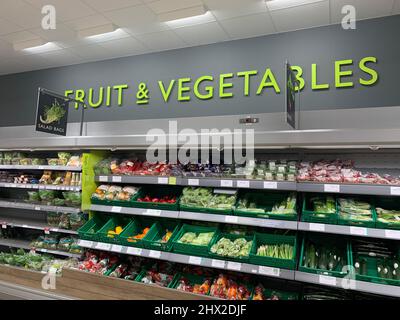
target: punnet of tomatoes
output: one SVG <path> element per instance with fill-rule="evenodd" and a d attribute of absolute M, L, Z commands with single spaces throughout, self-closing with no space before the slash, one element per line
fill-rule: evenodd
<path fill-rule="evenodd" d="M 176 196 L 168 196 L 168 195 L 160 197 L 153 197 L 149 195 L 145 195 L 144 197 L 141 197 L 136 200 L 139 202 L 145 202 L 160 203 L 164 203 L 173 204 L 177 202 Z"/>

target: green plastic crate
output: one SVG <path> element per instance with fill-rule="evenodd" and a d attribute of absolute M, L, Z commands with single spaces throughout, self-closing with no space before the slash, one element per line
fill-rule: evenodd
<path fill-rule="evenodd" d="M 274 294 L 275 295 L 279 298 L 279 300 L 287 301 L 292 300 L 299 300 L 299 296 L 300 296 L 298 292 L 291 292 L 278 289 L 274 290 L 276 289 L 265 288 L 263 291 L 265 297 L 270 297 Z M 254 298 L 256 291 L 257 286 L 255 286 L 253 292 L 251 299 L 252 300 L 254 300 Z"/>
<path fill-rule="evenodd" d="M 306 194 L 308 195 L 305 195 L 303 200 L 301 220 L 305 222 L 315 223 L 332 224 L 336 225 L 338 222 L 338 209 L 336 199 L 335 201 L 336 211 L 334 214 L 330 214 L 325 212 L 317 212 L 313 211 L 312 204 L 310 200 L 314 197 L 324 197 L 324 195 L 310 194 L 312 195 Z"/>
<path fill-rule="evenodd" d="M 174 280 L 173 285 L 172 283 L 171 288 L 176 289 L 179 285 L 181 279 L 183 278 L 187 280 L 188 280 L 189 284 L 193 286 L 196 285 L 202 285 L 208 278 L 210 281 L 210 286 L 208 290 L 204 295 L 209 295 L 210 290 L 212 283 L 212 279 L 204 276 L 201 276 L 193 274 L 182 273 L 178 273 Z"/>
<path fill-rule="evenodd" d="M 397 222 L 388 222 L 380 221 L 378 215 L 376 208 L 380 208 L 388 210 L 399 210 L 400 212 L 400 203 L 398 199 L 391 197 L 379 197 L 375 199 L 375 204 L 376 224 L 376 228 L 387 229 L 391 229 L 400 230 L 400 220 Z"/>
<path fill-rule="evenodd" d="M 135 279 L 134 281 L 137 282 L 141 282 L 141 281 L 145 276 L 149 270 L 145 269 L 143 269 Z M 179 274 L 180 273 L 176 273 L 173 277 L 171 281 L 166 288 L 172 288 L 174 284 L 176 281 L 176 279 Z M 155 283 L 154 285 L 156 285 Z"/>
<path fill-rule="evenodd" d="M 297 210 L 290 214 L 285 214 L 273 213 L 271 212 L 274 205 L 282 201 L 288 197 L 290 193 L 286 192 L 282 193 L 283 192 L 269 192 L 256 191 L 252 192 L 241 192 L 233 211 L 234 215 L 241 216 L 257 218 L 265 218 L 283 220 L 297 220 Z M 239 200 L 246 196 L 246 194 L 250 196 L 250 199 L 254 200 L 258 204 L 260 209 L 264 209 L 264 212 L 251 211 L 250 209 L 245 210 L 238 208 Z"/>
<path fill-rule="evenodd" d="M 231 215 L 233 214 L 233 208 L 231 209 L 220 209 L 203 207 L 199 207 L 189 206 L 182 204 L 180 204 L 180 210 L 183 211 L 197 212 L 211 214 Z"/>
<path fill-rule="evenodd" d="M 300 271 L 317 274 L 326 275 L 337 277 L 342 277 L 346 276 L 348 272 L 344 272 L 338 268 L 332 271 L 324 269 L 316 268 L 312 268 L 304 265 L 305 249 L 306 244 L 311 240 L 313 242 L 320 245 L 327 245 L 338 248 L 339 247 L 343 254 L 343 258 L 347 261 L 343 261 L 342 266 L 351 265 L 351 256 L 350 251 L 348 246 L 348 242 L 346 238 L 339 238 L 331 236 L 312 234 L 314 235 L 305 234 L 302 241 L 300 257 L 298 270 Z"/>
<path fill-rule="evenodd" d="M 351 264 L 354 268 L 356 261 L 360 261 L 361 259 L 366 261 L 367 269 L 367 275 L 363 275 L 356 272 L 355 276 L 357 280 L 375 283 L 391 285 L 400 286 L 400 280 L 384 278 L 380 277 L 377 271 L 377 267 L 384 259 L 380 258 L 367 255 L 358 255 L 356 258 L 356 254 L 353 252 L 351 243 L 349 243 L 349 247 L 351 260 Z M 393 261 L 395 259 L 389 259 L 389 261 Z M 400 262 L 400 259 L 395 260 Z M 400 272 L 399 268 L 398 271 Z"/>
<path fill-rule="evenodd" d="M 145 187 L 141 188 L 139 192 L 135 195 L 129 205 L 133 207 L 144 208 L 151 208 L 155 209 L 175 211 L 179 210 L 179 202 L 182 190 L 180 187 L 173 186 L 163 187 L 156 187 Z M 167 195 L 176 197 L 176 202 L 172 204 L 166 203 L 144 202 L 137 201 L 136 200 L 147 195 L 151 195 L 149 196 L 161 198 Z"/>
<path fill-rule="evenodd" d="M 132 203 L 131 201 L 127 201 L 113 200 L 112 201 L 106 200 L 102 200 L 95 198 L 92 197 L 91 199 L 91 203 L 94 204 L 98 205 L 111 206 L 128 207 L 132 207 Z"/>
<path fill-rule="evenodd" d="M 213 240 L 218 234 L 218 227 L 208 227 L 183 224 L 177 235 L 173 240 L 173 252 L 180 253 L 188 255 L 194 255 L 207 257 L 208 255 L 209 249 Z M 186 232 L 193 232 L 197 234 L 202 233 L 210 232 L 214 232 L 213 238 L 211 240 L 208 245 L 202 246 L 190 244 L 182 243 L 178 242 L 180 239 Z"/>
<path fill-rule="evenodd" d="M 261 265 L 281 268 L 290 269 L 296 269 L 296 257 L 297 245 L 296 236 L 290 236 L 270 234 L 256 233 L 255 236 L 252 249 L 250 255 L 250 263 L 257 265 Z M 269 257 L 265 257 L 257 255 L 257 250 L 260 246 L 267 244 L 273 245 L 278 244 L 288 244 L 293 246 L 293 255 L 291 259 L 282 259 Z"/>
<path fill-rule="evenodd" d="M 146 219 L 141 219 L 135 218 L 130 222 L 119 236 L 119 243 L 122 245 L 136 247 L 142 247 L 144 246 L 144 242 L 143 240 L 148 234 L 153 226 L 154 222 L 154 220 Z M 148 227 L 149 228 L 150 228 L 146 235 L 143 239 L 139 239 L 135 240 L 137 241 L 129 240 L 129 237 L 142 233 L 143 229 Z"/>
<path fill-rule="evenodd" d="M 173 221 L 158 221 L 154 223 L 150 230 L 143 239 L 143 244 L 145 248 L 154 250 L 169 251 L 172 249 L 173 241 L 177 235 L 180 229 L 181 225 L 179 222 Z M 165 234 L 167 229 L 172 232 L 170 239 L 165 243 L 159 242 Z"/>
<path fill-rule="evenodd" d="M 238 257 L 222 256 L 211 252 L 211 247 L 219 241 L 220 239 L 225 238 L 230 240 L 233 241 L 239 238 L 243 238 L 247 241 L 253 241 L 252 247 L 254 245 L 254 235 L 248 236 L 237 235 L 233 234 L 223 233 L 219 233 L 217 237 L 214 238 L 210 247 L 209 254 L 209 256 L 218 259 L 243 262 L 248 262 L 250 258 L 250 253 L 253 247 L 250 248 L 249 255 L 245 257 Z"/>
<path fill-rule="evenodd" d="M 101 241 L 98 237 L 97 233 L 104 225 L 107 221 L 107 219 L 102 216 L 97 215 L 85 223 L 82 227 L 77 230 L 80 239 L 94 241 Z"/>
<path fill-rule="evenodd" d="M 337 198 L 337 204 L 338 220 L 338 224 L 341 225 L 359 226 L 360 227 L 375 228 L 376 220 L 376 215 L 374 207 L 372 203 L 371 198 L 359 196 L 351 197 L 346 197 L 342 196 Z M 345 219 L 341 217 L 340 213 L 339 198 L 351 198 L 371 203 L 372 221 L 355 220 L 355 219 L 351 220 Z"/>
<path fill-rule="evenodd" d="M 116 217 L 111 217 L 97 233 L 98 241 L 102 242 L 111 243 L 120 243 L 120 239 L 119 238 L 122 233 L 119 235 L 114 235 L 114 237 L 108 237 L 108 236 L 107 232 L 110 230 L 114 230 L 117 226 L 121 226 L 123 230 L 126 228 L 130 221 L 130 219 L 128 218 Z"/>

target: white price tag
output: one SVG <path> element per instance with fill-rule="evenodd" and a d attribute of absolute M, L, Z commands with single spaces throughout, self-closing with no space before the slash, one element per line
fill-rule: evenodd
<path fill-rule="evenodd" d="M 49 251 L 46 249 L 41 248 L 40 251 L 41 252 L 46 253 Z"/>
<path fill-rule="evenodd" d="M 99 182 L 108 182 L 108 177 L 106 176 L 99 176 Z"/>
<path fill-rule="evenodd" d="M 240 271 L 242 267 L 242 264 L 237 262 L 228 261 L 227 264 L 227 269 L 232 270 Z"/>
<path fill-rule="evenodd" d="M 138 248 L 130 247 L 127 250 L 127 254 L 138 255 L 138 256 L 142 255 L 142 249 Z"/>
<path fill-rule="evenodd" d="M 240 188 L 249 188 L 250 186 L 250 181 L 237 181 L 237 187 Z"/>
<path fill-rule="evenodd" d="M 38 169 L 40 170 L 44 170 L 46 168 L 43 166 L 39 166 Z"/>
<path fill-rule="evenodd" d="M 43 185 L 39 185 L 39 189 L 45 189 L 45 186 Z"/>
<path fill-rule="evenodd" d="M 225 222 L 228 223 L 238 223 L 238 217 L 234 216 L 225 216 Z"/>
<path fill-rule="evenodd" d="M 103 243 L 97 243 L 95 247 L 97 249 L 102 250 L 109 251 L 111 247 L 111 244 Z"/>
<path fill-rule="evenodd" d="M 50 229 L 49 228 L 45 228 L 44 231 L 44 233 L 48 235 L 49 233 L 50 235 Z"/>
<path fill-rule="evenodd" d="M 3 223 L 2 225 L 2 229 L 7 229 L 7 224 Z"/>
<path fill-rule="evenodd" d="M 321 275 L 319 277 L 319 283 L 321 284 L 333 286 L 336 286 L 336 278 L 331 276 Z"/>
<path fill-rule="evenodd" d="M 55 232 L 59 232 L 59 229 L 57 228 L 53 228 L 51 229 L 50 230 L 50 231 Z"/>
<path fill-rule="evenodd" d="M 330 192 L 339 193 L 340 191 L 340 185 L 334 184 L 324 184 L 324 192 Z"/>
<path fill-rule="evenodd" d="M 35 205 L 34 210 L 39 211 L 41 211 L 41 207 L 37 206 L 36 207 Z"/>
<path fill-rule="evenodd" d="M 316 231 L 325 232 L 325 226 L 324 224 L 314 223 L 309 223 L 309 230 L 312 231 Z"/>
<path fill-rule="evenodd" d="M 277 189 L 278 187 L 278 186 L 277 182 L 273 181 L 265 181 L 264 184 L 264 189 Z"/>
<path fill-rule="evenodd" d="M 259 266 L 258 273 L 261 274 L 271 276 L 279 277 L 280 275 L 280 270 L 279 268 L 275 268 L 263 266 Z"/>
<path fill-rule="evenodd" d="M 385 237 L 387 238 L 396 239 L 400 239 L 400 231 L 394 230 L 385 230 Z"/>
<path fill-rule="evenodd" d="M 111 208 L 111 211 L 116 213 L 120 213 L 122 209 L 122 207 L 114 206 Z"/>
<path fill-rule="evenodd" d="M 199 186 L 199 179 L 188 179 L 188 185 L 191 186 Z"/>
<path fill-rule="evenodd" d="M 17 186 L 17 184 L 11 184 L 11 186 L 9 187 L 16 188 Z"/>
<path fill-rule="evenodd" d="M 122 181 L 122 177 L 120 176 L 113 176 L 112 178 L 112 182 L 116 183 L 120 183 Z"/>
<path fill-rule="evenodd" d="M 225 269 L 225 261 L 216 259 L 212 259 L 211 264 L 212 267 Z"/>
<path fill-rule="evenodd" d="M 390 190 L 390 194 L 393 195 L 400 195 L 400 187 L 391 187 Z"/>
<path fill-rule="evenodd" d="M 159 177 L 158 180 L 158 184 L 168 184 L 168 177 Z"/>
<path fill-rule="evenodd" d="M 80 240 L 78 244 L 78 245 L 82 247 L 86 247 L 91 248 L 93 246 L 93 242 L 92 241 L 84 240 Z"/>
<path fill-rule="evenodd" d="M 122 246 L 120 245 L 112 245 L 111 250 L 111 251 L 116 252 L 121 252 L 122 250 Z"/>
<path fill-rule="evenodd" d="M 160 258 L 161 254 L 161 251 L 150 250 L 149 253 L 149 257 L 154 258 Z"/>
<path fill-rule="evenodd" d="M 202 258 L 201 257 L 191 256 L 190 255 L 188 262 L 189 264 L 200 265 L 201 265 L 202 261 Z"/>
<path fill-rule="evenodd" d="M 145 215 L 156 216 L 160 216 L 161 214 L 161 210 L 149 209 L 145 211 Z"/>
<path fill-rule="evenodd" d="M 56 274 L 57 272 L 57 268 L 53 267 L 50 267 L 48 272 L 51 274 Z"/>
<path fill-rule="evenodd" d="M 351 226 L 350 229 L 350 234 L 352 235 L 367 236 L 367 228 L 359 227 L 355 227 Z"/>
<path fill-rule="evenodd" d="M 223 187 L 233 187 L 233 180 L 221 180 L 220 182 L 220 186 Z"/>

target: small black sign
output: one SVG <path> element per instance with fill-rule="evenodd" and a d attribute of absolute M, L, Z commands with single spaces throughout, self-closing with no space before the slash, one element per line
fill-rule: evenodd
<path fill-rule="evenodd" d="M 39 90 L 38 104 L 37 106 L 36 131 L 44 132 L 57 135 L 66 136 L 67 131 L 68 113 L 69 101 L 46 92 Z"/>
<path fill-rule="evenodd" d="M 289 63 L 286 63 L 286 82 L 287 80 L 286 87 L 286 120 L 289 125 L 291 125 L 295 130 L 296 126 L 296 112 L 295 101 L 296 87 L 297 81 L 294 73 Z"/>

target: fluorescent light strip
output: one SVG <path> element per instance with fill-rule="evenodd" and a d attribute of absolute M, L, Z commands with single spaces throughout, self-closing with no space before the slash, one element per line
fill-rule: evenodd
<path fill-rule="evenodd" d="M 82 29 L 78 31 L 78 36 L 81 38 L 90 38 L 99 36 L 115 32 L 115 31 L 119 29 L 113 24 L 109 24 L 103 25 L 90 28 Z"/>
<path fill-rule="evenodd" d="M 162 13 L 158 15 L 158 20 L 161 22 L 167 22 L 171 23 L 172 22 L 195 17 L 204 15 L 206 14 L 208 10 L 206 10 L 204 6 L 197 6 L 193 7 L 169 12 Z"/>
<path fill-rule="evenodd" d="M 206 23 L 217 21 L 210 11 L 208 11 L 205 14 L 191 17 L 174 20 L 166 22 L 167 25 L 173 28 L 178 28 L 180 27 L 191 26 Z"/>
<path fill-rule="evenodd" d="M 22 51 L 26 52 L 36 54 L 49 52 L 57 50 L 61 50 L 62 48 L 56 44 L 52 42 L 48 42 L 44 44 L 39 46 L 27 48 Z"/>

